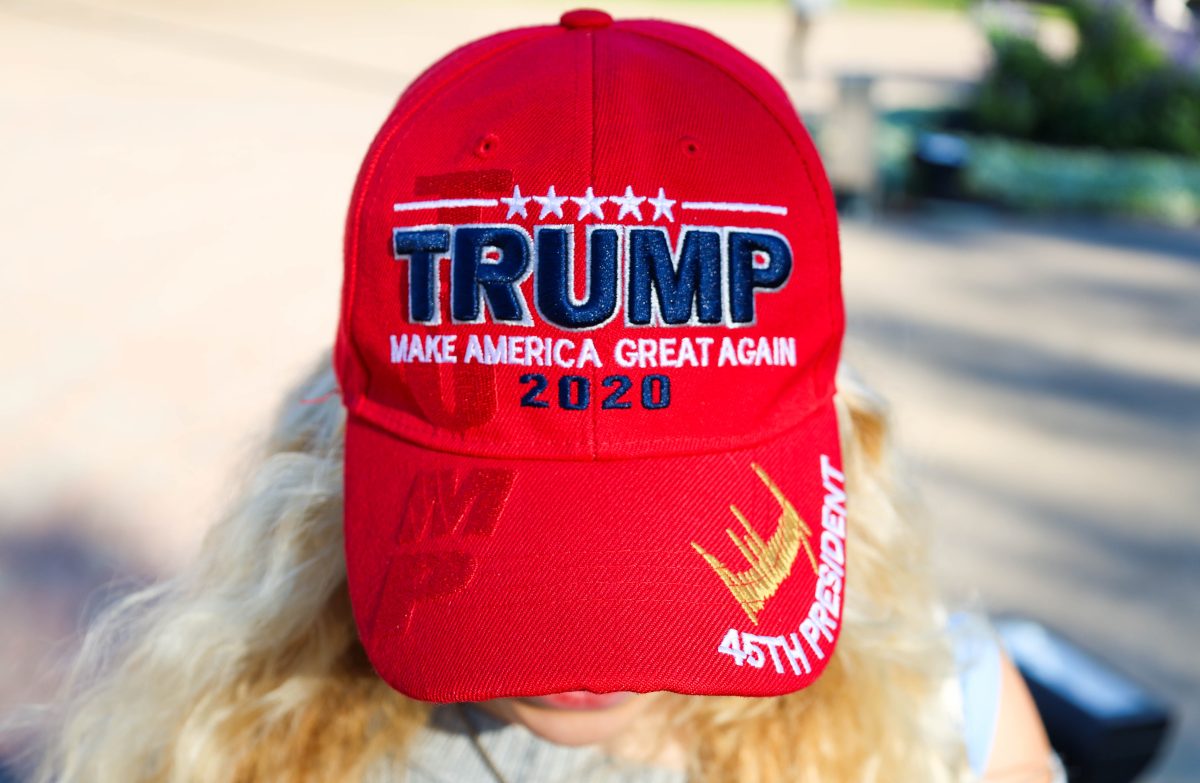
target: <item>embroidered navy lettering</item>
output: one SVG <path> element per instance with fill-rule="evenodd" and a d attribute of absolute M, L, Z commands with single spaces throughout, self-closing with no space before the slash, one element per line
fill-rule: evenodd
<path fill-rule="evenodd" d="M 574 237 L 579 226 L 538 226 L 535 241 L 523 226 L 511 224 L 476 224 L 462 226 L 422 226 L 392 229 L 394 258 L 408 262 L 408 315 L 411 322 L 434 325 L 441 323 L 441 258 L 450 255 L 450 311 L 453 322 L 479 324 L 486 320 L 525 325 L 533 325 L 522 284 L 534 272 L 533 299 L 542 321 L 566 329 L 594 329 L 610 322 L 624 304 L 626 324 L 634 326 L 727 325 L 738 326 L 755 323 L 756 293 L 781 289 L 789 279 L 794 264 L 791 249 L 782 234 L 764 229 L 683 226 L 673 248 L 666 227 L 587 226 L 584 297 L 576 298 Z"/>
<path fill-rule="evenodd" d="M 538 312 L 546 321 L 565 328 L 582 329 L 596 327 L 611 319 L 617 307 L 619 235 L 615 229 L 607 228 L 590 230 L 587 242 L 587 297 L 581 301 L 575 300 L 573 278 L 574 258 L 573 227 L 545 227 L 536 231 L 536 247 L 535 300 Z"/>
<path fill-rule="evenodd" d="M 409 265 L 409 287 L 408 316 L 411 323 L 436 324 L 440 322 L 438 295 L 439 276 L 437 266 L 438 257 L 446 253 L 450 246 L 450 230 L 443 228 L 419 230 L 405 230 L 397 228 L 393 230 L 393 254 L 397 261 L 408 259 Z"/>
<path fill-rule="evenodd" d="M 683 229 L 676 260 L 671 252 L 666 231 L 660 228 L 634 228 L 629 231 L 628 264 L 628 324 L 649 325 L 652 319 L 652 288 L 657 291 L 658 314 L 663 324 L 674 325 L 693 323 L 715 324 L 721 322 L 721 262 L 720 233 L 712 230 Z"/>
<path fill-rule="evenodd" d="M 755 323 L 755 308 L 754 297 L 755 289 L 778 289 L 786 283 L 792 269 L 792 253 L 785 238 L 773 232 L 729 231 L 728 236 L 728 265 L 729 305 L 731 321 L 736 324 Z M 765 259 L 765 265 L 756 265 L 755 254 Z"/>
<path fill-rule="evenodd" d="M 481 290 L 486 301 L 487 309 L 495 321 L 529 323 L 524 297 L 517 286 L 530 272 L 530 244 L 528 236 L 524 231 L 512 226 L 464 226 L 455 229 L 451 267 L 451 309 L 453 320 L 462 323 L 480 323 L 483 319 L 480 304 Z M 489 249 L 498 254 L 498 259 L 493 260 L 488 257 Z"/>

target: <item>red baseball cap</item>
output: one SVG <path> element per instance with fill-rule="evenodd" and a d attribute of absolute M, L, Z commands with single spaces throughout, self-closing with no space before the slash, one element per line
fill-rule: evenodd
<path fill-rule="evenodd" d="M 348 415 L 345 462 L 345 541 L 350 595 L 361 640 L 376 670 L 394 688 L 416 699 L 450 702 L 588 690 L 765 696 L 797 691 L 817 679 L 833 653 L 841 623 L 845 560 L 845 498 L 833 394 L 844 324 L 835 208 L 816 151 L 781 86 L 751 59 L 704 31 L 661 21 L 614 21 L 602 11 L 578 10 L 555 25 L 512 30 L 466 45 L 434 65 L 406 89 L 367 153 L 355 189 L 347 223 L 343 299 L 335 362 Z"/>

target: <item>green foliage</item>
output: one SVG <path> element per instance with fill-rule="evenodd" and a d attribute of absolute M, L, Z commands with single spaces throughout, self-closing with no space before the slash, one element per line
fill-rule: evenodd
<path fill-rule="evenodd" d="M 1116 154 L 1091 150 L 1068 150 L 989 137 L 969 139 L 971 146 L 970 164 L 965 171 L 964 191 L 975 197 L 1033 212 L 1073 212 L 1119 215 L 1183 226 L 1196 225 L 1200 220 L 1200 162 L 1157 153 L 1135 152 Z"/>
<path fill-rule="evenodd" d="M 1112 149 L 1149 149 L 1200 157 L 1200 76 L 1174 67 L 1141 29 L 1129 9 L 1115 2 L 1101 4 L 1101 0 L 1067 0 L 1064 10 L 1077 29 L 1079 44 L 1073 56 L 1061 63 L 1046 55 L 1034 40 L 1007 31 L 993 30 L 989 35 L 995 62 L 977 92 L 970 110 L 971 124 L 976 131 L 1059 145 L 1096 146 Z"/>
<path fill-rule="evenodd" d="M 1006 138 L 957 133 L 970 147 L 966 165 L 961 172 L 961 195 L 1024 212 L 1098 214 L 1116 216 L 1180 226 L 1200 226 L 1200 160 L 1184 156 L 1142 151 L 1116 152 L 1096 149 L 1068 148 Z M 898 200 L 918 192 L 920 184 L 912 163 L 918 137 L 924 132 L 962 126 L 956 111 L 936 110 L 898 110 L 882 114 L 876 148 L 884 199 Z"/>

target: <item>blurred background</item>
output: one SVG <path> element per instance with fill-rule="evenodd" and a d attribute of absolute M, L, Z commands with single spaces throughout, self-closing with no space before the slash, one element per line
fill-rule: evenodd
<path fill-rule="evenodd" d="M 1181 721 L 1148 781 L 1200 781 L 1200 36 L 1195 0 L 1070 0 L 1054 4 L 952 0 L 615 0 L 604 6 L 618 16 L 661 16 L 705 27 L 748 51 L 783 80 L 819 144 L 840 201 L 849 329 L 846 358 L 893 402 L 899 440 L 938 532 L 938 567 L 956 602 L 1042 619 L 1173 704 Z M 85 624 L 111 596 L 168 573 L 190 558 L 203 532 L 238 488 L 238 474 L 283 392 L 331 341 L 336 321 L 344 210 L 360 159 L 399 91 L 427 65 L 456 45 L 508 26 L 554 22 L 573 3 L 368 0 L 0 0 L 0 655 L 0 712 L 48 697 Z M 0 758 L 27 740 L 8 734 Z"/>

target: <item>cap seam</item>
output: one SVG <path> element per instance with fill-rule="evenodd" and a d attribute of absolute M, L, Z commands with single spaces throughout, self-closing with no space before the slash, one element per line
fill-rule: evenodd
<path fill-rule="evenodd" d="M 596 151 L 597 147 L 596 136 L 597 132 L 596 79 L 596 56 L 597 36 L 589 29 L 590 55 L 588 81 L 590 92 L 589 101 L 590 123 L 591 127 L 589 155 L 590 159 L 589 178 L 589 186 L 596 186 Z M 598 428 L 598 419 L 599 413 L 596 405 L 590 407 L 591 426 L 590 443 L 593 461 L 599 456 Z M 599 368 L 595 366 L 589 368 L 592 389 L 599 390 Z M 590 258 L 584 261 L 590 264 Z M 574 258 L 570 261 L 574 265 Z"/>
<path fill-rule="evenodd" d="M 805 153 L 810 150 L 815 153 L 815 149 L 806 147 L 775 108 L 763 101 L 758 91 L 742 77 L 727 67 L 692 47 L 638 28 L 621 25 L 617 29 L 670 47 L 706 63 L 719 70 L 734 81 L 764 108 L 785 133 L 797 152 L 806 175 L 806 180 L 815 198 L 822 220 L 822 230 L 826 239 L 826 264 L 831 280 L 840 283 L 837 251 L 838 235 L 835 229 L 830 238 L 830 215 L 814 179 L 811 165 Z M 763 67 L 725 42 L 713 37 L 720 44 L 728 47 L 758 67 Z M 829 326 L 837 327 L 836 307 L 831 307 Z M 836 304 L 834 285 L 830 285 L 827 299 L 830 304 Z M 706 35 L 712 35 L 701 30 L 683 25 L 687 29 Z M 795 110 L 785 92 L 784 96 L 795 115 Z M 774 79 L 764 68 L 763 72 L 769 79 Z M 797 121 L 803 128 L 803 122 L 797 114 Z M 650 20 L 630 20 L 635 21 L 654 21 Z"/>
<path fill-rule="evenodd" d="M 680 458 L 711 455 L 754 448 L 773 442 L 806 425 L 811 418 L 832 403 L 836 393 L 835 388 L 813 403 L 793 422 L 781 428 L 750 440 L 722 443 L 708 447 L 697 447 L 664 454 L 609 455 L 601 456 L 595 453 L 576 456 L 553 456 L 470 452 L 421 442 L 397 433 L 385 423 L 374 418 L 361 410 L 363 401 L 387 410 L 391 409 L 363 397 L 348 412 L 349 418 L 379 430 L 384 434 L 411 447 L 435 453 L 471 459 L 506 461 L 570 463 L 670 460 Z"/>

